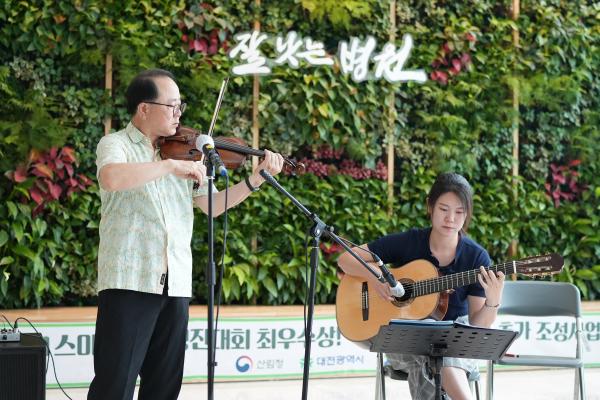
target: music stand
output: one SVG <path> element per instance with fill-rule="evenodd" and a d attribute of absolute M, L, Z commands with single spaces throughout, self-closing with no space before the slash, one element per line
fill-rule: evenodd
<path fill-rule="evenodd" d="M 381 353 L 395 353 L 428 356 L 435 384 L 435 398 L 441 400 L 441 370 L 443 357 L 449 357 L 491 360 L 499 360 L 518 335 L 515 331 L 482 328 L 450 321 L 425 321 L 403 320 L 391 320 L 389 324 L 381 327 L 377 335 L 371 339 L 370 351 Z"/>

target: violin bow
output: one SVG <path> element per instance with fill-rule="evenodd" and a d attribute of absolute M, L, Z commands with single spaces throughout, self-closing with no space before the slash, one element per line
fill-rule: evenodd
<path fill-rule="evenodd" d="M 210 124 L 209 129 L 207 134 L 212 137 L 214 128 L 216 121 L 221 105 L 224 95 L 229 79 L 229 77 L 227 77 L 223 80 L 220 91 L 215 108 L 212 119 Z"/>
<path fill-rule="evenodd" d="M 212 137 L 214 128 L 216 121 L 221 105 L 224 96 L 225 90 L 229 80 L 229 77 L 227 77 L 223 80 L 217 101 L 215 107 L 209 128 L 207 135 Z M 204 162 L 204 152 L 202 155 L 200 162 Z"/>

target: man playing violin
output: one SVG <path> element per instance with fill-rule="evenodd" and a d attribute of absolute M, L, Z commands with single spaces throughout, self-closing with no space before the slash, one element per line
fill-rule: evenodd
<path fill-rule="evenodd" d="M 98 256 L 98 308 L 94 347 L 94 376 L 87 399 L 132 399 L 138 374 L 140 378 L 139 399 L 177 399 L 182 383 L 189 306 L 192 283 L 191 239 L 193 227 L 193 205 L 206 212 L 208 208 L 206 169 L 202 162 L 168 159 L 161 159 L 156 143 L 159 138 L 174 135 L 185 107 L 173 75 L 165 70 L 153 69 L 141 72 L 131 82 L 126 92 L 127 110 L 133 116 L 125 129 L 103 137 L 97 147 L 97 171 L 101 200 L 100 240 Z M 282 171 L 283 156 L 265 150 L 265 157 L 254 173 L 244 182 L 238 183 L 229 189 L 227 208 L 233 207 L 243 201 L 265 181 L 258 173 L 262 168 L 275 175 Z M 225 192 L 214 193 L 213 213 L 216 217 L 225 211 Z"/>

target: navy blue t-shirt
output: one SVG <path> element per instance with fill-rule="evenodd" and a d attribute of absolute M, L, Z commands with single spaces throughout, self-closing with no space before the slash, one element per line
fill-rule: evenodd
<path fill-rule="evenodd" d="M 369 249 L 378 255 L 385 264 L 390 264 L 394 267 L 399 267 L 414 260 L 421 259 L 427 260 L 437 267 L 441 275 L 447 275 L 471 270 L 483 266 L 491 266 L 491 260 L 486 250 L 477 243 L 465 235 L 461 233 L 453 263 L 440 268 L 438 260 L 432 255 L 429 245 L 429 239 L 432 228 L 414 229 L 405 232 L 390 234 L 376 240 L 368 244 Z M 460 316 L 468 315 L 468 308 L 467 295 L 485 297 L 484 288 L 477 282 L 466 286 L 455 288 L 454 292 L 450 294 L 448 310 L 443 320 L 454 320 Z"/>

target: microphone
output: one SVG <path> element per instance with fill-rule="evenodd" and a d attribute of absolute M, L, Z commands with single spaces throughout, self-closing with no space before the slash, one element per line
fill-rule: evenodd
<path fill-rule="evenodd" d="M 387 268 L 379 257 L 374 253 L 370 252 L 373 256 L 374 260 L 378 265 L 382 272 L 382 276 L 383 278 L 382 282 L 386 281 L 390 287 L 391 292 L 392 296 L 397 297 L 401 297 L 405 294 L 405 290 L 402 284 L 398 281 L 396 279 L 391 272 Z"/>
<path fill-rule="evenodd" d="M 227 176 L 227 170 L 224 165 L 224 164 L 214 146 L 214 141 L 212 137 L 205 134 L 200 134 L 196 139 L 196 148 L 204 154 L 209 160 L 219 174 L 224 177 Z"/>
<path fill-rule="evenodd" d="M 405 290 L 401 283 L 397 281 L 391 272 L 387 269 L 382 261 L 378 255 L 367 248 L 362 247 L 345 240 L 346 242 L 351 244 L 357 249 L 370 254 L 372 256 L 373 260 L 382 271 L 382 275 L 377 279 L 382 283 L 387 282 L 390 287 L 391 292 L 394 297 L 401 297 L 405 294 Z"/>
<path fill-rule="evenodd" d="M 359 249 L 372 255 L 373 259 L 382 272 L 382 277 L 378 280 L 381 282 L 387 282 L 390 287 L 391 292 L 392 296 L 397 297 L 401 297 L 405 294 L 405 290 L 403 286 L 400 282 L 396 280 L 392 273 L 387 268 L 377 254 L 369 250 L 359 246 L 355 246 Z"/>

